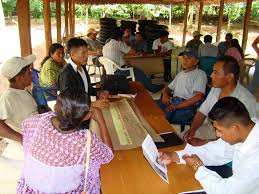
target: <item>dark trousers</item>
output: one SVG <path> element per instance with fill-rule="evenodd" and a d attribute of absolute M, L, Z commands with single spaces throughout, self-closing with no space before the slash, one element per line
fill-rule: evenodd
<path fill-rule="evenodd" d="M 157 85 L 153 84 L 151 79 L 150 78 L 146 76 L 144 72 L 138 68 L 128 65 L 126 66 L 129 67 L 133 67 L 134 74 L 137 81 L 141 82 L 144 86 L 145 88 L 154 93 L 159 91 L 160 90 L 165 86 L 161 84 L 162 85 Z M 120 75 L 129 76 L 129 71 L 123 71 L 117 70 L 116 69 L 115 74 Z"/>
<path fill-rule="evenodd" d="M 170 112 L 166 110 L 167 106 L 166 105 L 162 103 L 162 95 L 159 101 L 157 102 L 162 111 L 165 113 L 167 119 L 170 123 L 182 125 L 190 124 L 196 112 L 198 105 L 189 106 L 181 109 L 178 109 L 174 111 Z M 172 97 L 171 102 L 173 104 L 178 104 L 182 103 L 185 99 L 177 97 Z"/>
<path fill-rule="evenodd" d="M 164 80 L 168 82 L 169 81 L 172 79 L 171 74 L 171 59 L 163 59 L 164 67 L 164 75 L 163 73 Z"/>

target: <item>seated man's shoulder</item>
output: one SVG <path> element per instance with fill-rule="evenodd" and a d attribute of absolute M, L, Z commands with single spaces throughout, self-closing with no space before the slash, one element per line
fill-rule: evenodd
<path fill-rule="evenodd" d="M 238 84 L 240 89 L 239 96 L 240 94 L 240 97 L 248 99 L 251 101 L 256 101 L 254 96 L 253 95 L 249 90 L 240 84 Z"/>

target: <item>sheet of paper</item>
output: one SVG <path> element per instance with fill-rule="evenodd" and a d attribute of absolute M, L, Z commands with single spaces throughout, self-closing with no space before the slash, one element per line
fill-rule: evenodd
<path fill-rule="evenodd" d="M 194 190 L 196 191 L 192 191 L 182 192 L 178 194 L 205 194 L 207 193 L 203 190 Z"/>
<path fill-rule="evenodd" d="M 167 173 L 167 167 L 163 163 L 159 163 L 157 159 L 158 159 L 159 154 L 154 142 L 151 137 L 150 135 L 147 135 L 143 143 L 142 142 L 142 147 L 143 153 L 145 157 L 151 166 L 154 170 L 163 180 L 169 184 L 169 181 Z"/>

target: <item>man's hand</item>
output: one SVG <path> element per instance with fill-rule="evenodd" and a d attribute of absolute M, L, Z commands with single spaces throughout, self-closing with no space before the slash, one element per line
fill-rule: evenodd
<path fill-rule="evenodd" d="M 109 91 L 103 90 L 99 92 L 99 96 L 98 94 L 100 100 L 107 100 L 109 96 Z"/>
<path fill-rule="evenodd" d="M 166 111 L 171 112 L 175 111 L 176 109 L 176 107 L 172 104 L 170 104 L 166 109 Z"/>
<path fill-rule="evenodd" d="M 197 138 L 193 138 L 189 141 L 187 142 L 193 146 L 200 146 L 205 144 L 208 143 L 208 140 L 201 139 Z"/>
<path fill-rule="evenodd" d="M 100 109 L 104 108 L 108 108 L 109 106 L 109 100 L 104 100 L 106 99 L 102 100 L 98 100 L 94 102 L 92 102 L 91 106 L 92 104 L 92 107 L 96 108 L 100 108 Z"/>
<path fill-rule="evenodd" d="M 169 105 L 170 103 L 170 97 L 171 99 L 170 95 L 169 95 L 165 93 L 163 93 L 162 99 L 162 103 L 166 105 Z"/>
<path fill-rule="evenodd" d="M 194 131 L 191 127 L 190 129 L 186 131 L 183 137 L 184 141 L 189 143 L 191 141 L 195 134 L 195 129 Z"/>
<path fill-rule="evenodd" d="M 201 160 L 198 156 L 194 154 L 195 155 L 192 155 L 188 156 L 190 155 L 185 155 L 181 158 L 183 158 L 184 161 L 185 159 L 186 164 L 194 169 L 195 171 L 198 170 L 199 167 L 202 166 L 203 166 L 203 162 Z"/>
<path fill-rule="evenodd" d="M 103 121 L 103 117 L 102 113 L 100 109 L 95 107 L 91 107 L 90 111 L 91 113 L 91 118 L 97 122 L 98 123 Z"/>
<path fill-rule="evenodd" d="M 158 161 L 164 163 L 166 165 L 170 164 L 174 162 L 179 163 L 180 161 L 180 159 L 176 152 L 160 152 L 159 155 Z"/>

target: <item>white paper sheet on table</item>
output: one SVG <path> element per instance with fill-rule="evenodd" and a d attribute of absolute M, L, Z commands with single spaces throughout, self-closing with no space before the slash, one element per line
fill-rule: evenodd
<path fill-rule="evenodd" d="M 182 192 L 178 194 L 205 194 L 207 193 L 203 190 L 194 190 L 196 191 L 192 191 Z"/>
<path fill-rule="evenodd" d="M 142 144 L 142 147 L 143 153 L 145 157 L 148 161 L 151 166 L 154 170 L 163 180 L 169 184 L 169 181 L 167 173 L 167 169 L 166 165 L 163 164 L 158 162 L 158 158 L 159 154 L 155 144 L 150 135 L 147 135 L 145 139 Z"/>

